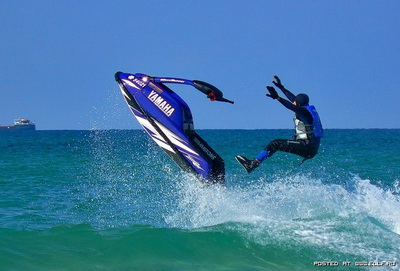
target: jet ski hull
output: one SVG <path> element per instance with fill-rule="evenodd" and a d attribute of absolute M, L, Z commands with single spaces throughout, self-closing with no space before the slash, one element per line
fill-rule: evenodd
<path fill-rule="evenodd" d="M 223 183 L 225 175 L 225 168 L 223 159 L 208 145 L 206 141 L 199 136 L 194 129 L 192 115 L 189 107 L 178 95 L 164 84 L 160 82 L 156 82 L 152 77 L 142 74 L 132 74 L 117 72 L 115 78 L 118 84 L 128 106 L 135 117 L 147 133 L 173 160 L 182 169 L 187 172 L 195 174 L 204 182 L 217 183 Z"/>

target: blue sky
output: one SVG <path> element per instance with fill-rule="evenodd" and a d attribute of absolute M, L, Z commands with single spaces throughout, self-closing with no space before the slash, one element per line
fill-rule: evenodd
<path fill-rule="evenodd" d="M 295 93 L 306 92 L 316 107 L 326 128 L 400 128 L 400 52 L 400 1 L 271 1 L 263 0 L 141 1 L 52 1 L 48 0 L 24 1 L 0 0 L 0 124 L 8 124 L 18 117 L 26 117 L 36 122 L 38 129 L 140 129 L 125 103 L 113 78 L 116 71 L 203 80 L 220 88 L 228 99 L 234 100 L 235 104 L 211 102 L 193 88 L 170 85 L 191 107 L 196 128 L 235 128 L 250 129 L 293 128 L 293 114 L 277 102 L 266 97 L 266 85 L 271 83 L 272 75 L 278 74 L 287 88 Z"/>

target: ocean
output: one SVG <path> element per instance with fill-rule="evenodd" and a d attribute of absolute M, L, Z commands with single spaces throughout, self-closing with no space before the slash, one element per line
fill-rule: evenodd
<path fill-rule="evenodd" d="M 298 166 L 302 158 L 279 152 L 265 162 L 250 175 L 233 159 L 238 154 L 253 157 L 274 138 L 290 138 L 293 130 L 198 130 L 199 134 L 224 158 L 226 166 L 226 185 L 204 185 L 192 176 L 180 170 L 164 152 L 141 130 L 39 131 L 1 132 L 0 140 L 0 270 L 255 270 L 400 270 L 400 129 L 373 129 L 343 130 L 327 129 L 317 157 Z"/>

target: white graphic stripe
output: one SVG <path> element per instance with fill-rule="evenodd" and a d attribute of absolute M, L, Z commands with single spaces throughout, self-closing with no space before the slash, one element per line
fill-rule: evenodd
<path fill-rule="evenodd" d="M 181 152 L 193 165 L 199 169 L 204 171 L 204 169 L 203 169 L 198 161 L 202 160 L 198 153 L 185 144 L 185 141 L 180 138 L 179 137 L 164 126 L 155 120 L 154 120 L 158 126 L 162 131 L 175 146 L 180 147 L 181 151 Z"/>
<path fill-rule="evenodd" d="M 149 121 L 144 118 L 138 117 L 140 116 L 135 115 L 135 116 L 138 121 L 145 129 L 145 130 L 158 145 L 162 148 L 171 152 L 175 153 L 175 151 L 167 144 L 163 138 L 152 125 L 151 125 Z"/>
<path fill-rule="evenodd" d="M 131 99 L 126 93 L 123 89 L 122 85 L 120 88 L 121 92 L 126 99 L 131 100 Z"/>
<path fill-rule="evenodd" d="M 160 128 L 163 132 L 173 144 L 187 151 L 198 156 L 199 156 L 199 154 L 185 144 L 184 144 L 185 142 L 183 140 L 173 133 L 171 131 L 161 124 L 159 122 L 155 121 Z"/>
<path fill-rule="evenodd" d="M 126 84 L 139 90 L 141 89 L 129 80 L 123 79 L 120 81 L 122 81 Z"/>

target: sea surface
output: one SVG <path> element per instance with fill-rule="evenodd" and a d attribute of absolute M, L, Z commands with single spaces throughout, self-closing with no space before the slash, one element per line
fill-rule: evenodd
<path fill-rule="evenodd" d="M 0 270 L 245 270 L 400 270 L 400 129 L 374 130 L 327 130 L 318 155 L 299 166 L 301 158 L 279 152 L 265 162 L 250 175 L 233 159 L 238 153 L 252 158 L 274 138 L 289 138 L 293 130 L 198 130 L 199 134 L 225 159 L 226 173 L 226 185 L 204 185 L 191 175 L 181 171 L 163 151 L 141 130 L 43 131 L 0 132 Z"/>

